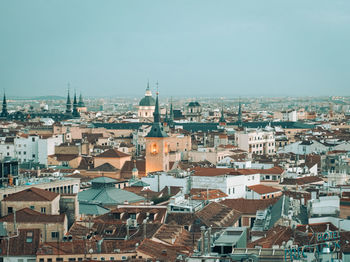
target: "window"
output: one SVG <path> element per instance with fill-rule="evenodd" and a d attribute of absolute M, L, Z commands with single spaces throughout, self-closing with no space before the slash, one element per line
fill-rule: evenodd
<path fill-rule="evenodd" d="M 52 233 L 51 231 L 51 236 L 54 240 L 55 237 L 55 239 L 59 238 L 59 232 L 55 231 L 54 231 Z"/>
<path fill-rule="evenodd" d="M 48 258 L 47 261 L 48 262 L 52 262 L 52 258 Z"/>
<path fill-rule="evenodd" d="M 13 212 L 13 207 L 8 207 L 8 214 L 12 214 Z"/>
<path fill-rule="evenodd" d="M 63 258 L 58 258 L 60 257 L 56 258 L 56 261 L 58 262 L 62 262 L 63 260 Z"/>
<path fill-rule="evenodd" d="M 155 214 L 154 213 L 150 213 L 149 216 L 149 220 L 152 221 L 154 220 L 154 216 Z"/>
<path fill-rule="evenodd" d="M 130 213 L 129 216 L 129 218 L 134 219 L 136 219 L 136 213 Z"/>
<path fill-rule="evenodd" d="M 34 210 L 35 208 L 35 206 L 30 206 L 30 209 Z"/>
<path fill-rule="evenodd" d="M 110 260 L 115 260 L 115 258 L 114 257 L 110 257 Z"/>
<path fill-rule="evenodd" d="M 236 193 L 235 192 L 235 188 L 233 186 L 232 190 L 232 194 Z"/>
<path fill-rule="evenodd" d="M 33 232 L 27 232 L 26 238 L 26 242 L 28 243 L 32 243 L 33 239 Z"/>
<path fill-rule="evenodd" d="M 33 136 L 32 141 L 33 142 L 35 142 L 35 138 Z"/>
<path fill-rule="evenodd" d="M 68 261 L 71 262 L 76 261 L 76 259 L 74 258 L 68 258 Z"/>
<path fill-rule="evenodd" d="M 46 207 L 41 207 L 41 213 L 46 213 Z"/>
<path fill-rule="evenodd" d="M 44 262 L 44 260 L 45 259 L 41 258 L 40 257 L 39 262 Z"/>

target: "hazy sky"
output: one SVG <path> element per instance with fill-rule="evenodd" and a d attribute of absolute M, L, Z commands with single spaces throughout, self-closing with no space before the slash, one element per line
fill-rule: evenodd
<path fill-rule="evenodd" d="M 120 96 L 129 95 L 142 97 L 148 78 L 153 89 L 158 79 L 161 96 L 173 95 L 198 96 L 214 95 L 218 96 L 271 95 L 350 95 L 350 1 L 296 0 L 285 1 L 257 0 L 214 0 L 210 1 L 200 0 L 127 0 L 121 1 L 89 0 L 0 0 L 0 88 L 5 90 L 9 96 L 24 95 L 66 95 L 67 83 L 87 96 Z"/>

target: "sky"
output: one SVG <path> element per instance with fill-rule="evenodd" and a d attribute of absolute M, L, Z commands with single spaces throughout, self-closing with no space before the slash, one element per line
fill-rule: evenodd
<path fill-rule="evenodd" d="M 148 80 L 154 92 L 158 80 L 160 96 L 314 96 L 329 95 L 350 96 L 350 0 L 327 0 L 263 0 L 115 0 L 0 0 L 0 90 L 10 96 L 66 95 L 67 85 L 86 96 L 120 97 L 125 96 L 143 97 Z"/>

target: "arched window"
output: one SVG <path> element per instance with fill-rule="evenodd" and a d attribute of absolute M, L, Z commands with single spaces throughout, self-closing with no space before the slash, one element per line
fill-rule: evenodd
<path fill-rule="evenodd" d="M 151 150 L 150 148 L 151 154 L 157 154 L 158 152 L 158 147 L 156 143 L 152 143 L 151 146 Z"/>

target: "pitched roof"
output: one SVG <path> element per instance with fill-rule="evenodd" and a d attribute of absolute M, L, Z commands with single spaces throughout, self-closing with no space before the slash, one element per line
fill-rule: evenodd
<path fill-rule="evenodd" d="M 236 221 L 240 218 L 241 214 L 241 213 L 226 206 L 222 204 L 214 202 L 212 202 L 196 213 L 196 214 L 207 226 L 211 226 L 211 225 L 219 227 L 224 227 L 233 226 Z"/>
<path fill-rule="evenodd" d="M 94 157 L 99 157 L 106 158 L 104 157 L 111 158 L 116 158 L 129 157 L 130 155 L 120 151 L 116 149 L 110 149 Z"/>
<path fill-rule="evenodd" d="M 299 179 L 286 178 L 279 184 L 290 185 L 301 185 L 315 183 L 321 182 L 325 181 L 321 178 L 316 176 L 305 176 L 307 177 L 297 178 Z"/>
<path fill-rule="evenodd" d="M 0 241 L 0 255 L 5 256 L 7 255 L 12 256 L 35 256 L 35 255 L 40 243 L 40 230 L 38 229 L 18 229 L 19 233 L 17 237 L 10 238 L 9 241 Z"/>
<path fill-rule="evenodd" d="M 113 187 L 102 187 L 100 188 L 91 188 L 84 191 L 78 193 L 78 196 L 79 202 L 83 202 L 94 203 L 104 205 L 112 205 L 123 204 L 126 200 L 130 203 L 140 202 L 145 200 L 145 198 L 130 192 L 120 189 Z"/>
<path fill-rule="evenodd" d="M 3 201 L 51 201 L 60 195 L 58 193 L 52 192 L 38 188 L 32 187 L 31 188 L 15 193 L 11 194 L 2 200 Z"/>
<path fill-rule="evenodd" d="M 137 251 L 145 254 L 151 257 L 152 258 L 157 259 L 163 261 L 175 261 L 179 254 L 182 254 L 187 256 L 190 255 L 190 248 L 188 247 L 182 246 L 166 245 L 157 241 L 155 241 L 148 239 L 144 239 L 141 244 L 137 247 Z"/>
<path fill-rule="evenodd" d="M 55 215 L 50 215 L 44 214 L 28 208 L 24 208 L 16 212 L 16 222 L 19 223 L 63 223 L 65 219 L 65 214 Z M 8 215 L 1 218 L 0 217 L 0 222 L 13 222 L 14 220 L 14 215 L 13 213 Z"/>
<path fill-rule="evenodd" d="M 257 210 L 263 210 L 277 202 L 278 198 L 272 199 L 261 200 L 249 199 L 245 199 L 241 198 L 239 199 L 226 199 L 220 202 L 220 203 L 225 205 L 242 213 L 243 214 L 253 214 L 255 215 Z"/>
<path fill-rule="evenodd" d="M 249 186 L 248 188 L 257 193 L 261 195 L 266 194 L 277 192 L 280 192 L 281 190 L 282 189 L 272 187 L 270 186 L 263 185 L 261 184 L 257 184 L 259 185 Z"/>
<path fill-rule="evenodd" d="M 115 172 L 119 170 L 109 163 L 107 163 L 107 162 L 99 166 L 89 170 L 90 171 L 98 171 L 111 172 Z"/>
<path fill-rule="evenodd" d="M 85 254 L 86 250 L 86 240 L 81 240 L 76 239 L 71 242 L 46 242 L 41 244 L 37 252 L 37 255 L 70 255 Z M 134 251 L 136 242 L 135 240 L 102 240 L 101 245 L 101 252 L 99 252 L 103 254 L 110 253 L 115 253 L 114 250 L 116 249 L 120 249 L 120 252 L 127 252 Z M 92 253 L 94 254 L 98 253 L 98 241 L 94 239 L 89 246 L 89 249 L 92 249 Z"/>

